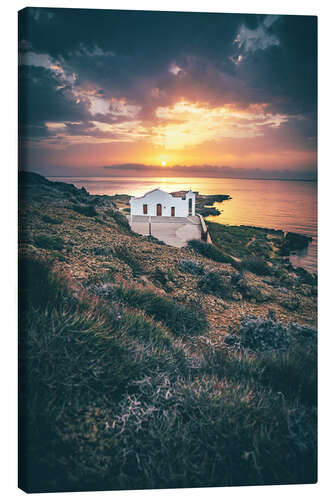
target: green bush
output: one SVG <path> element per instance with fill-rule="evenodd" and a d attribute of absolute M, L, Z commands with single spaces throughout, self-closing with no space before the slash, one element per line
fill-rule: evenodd
<path fill-rule="evenodd" d="M 261 382 L 278 391 L 283 393 L 285 397 L 298 399 L 304 404 L 311 406 L 316 406 L 317 402 L 317 351 L 315 342 L 306 343 L 302 345 L 300 342 L 293 344 L 292 348 L 286 351 L 266 353 L 263 354 L 259 361 L 262 372 Z"/>
<path fill-rule="evenodd" d="M 253 273 L 261 276 L 270 275 L 272 274 L 272 270 L 271 268 L 262 258 L 258 257 L 249 257 L 244 259 L 243 259 L 241 263 L 242 268 L 243 268 Z"/>
<path fill-rule="evenodd" d="M 141 259 L 139 259 L 134 250 L 130 247 L 124 244 L 116 246 L 113 250 L 113 254 L 118 258 L 131 267 L 133 272 L 137 274 L 144 273 L 143 267 L 141 263 Z"/>
<path fill-rule="evenodd" d="M 214 294 L 215 295 L 224 299 L 227 299 L 231 297 L 232 288 L 231 285 L 231 277 L 228 277 L 217 272 L 208 272 L 202 277 L 198 283 L 198 286 L 202 291 Z"/>
<path fill-rule="evenodd" d="M 47 215 L 43 215 L 45 216 L 42 216 L 42 220 L 47 223 L 57 225 L 57 224 L 61 224 L 63 223 L 63 219 L 60 217 L 51 217 Z"/>
<path fill-rule="evenodd" d="M 42 234 L 38 235 L 34 237 L 34 242 L 37 247 L 46 249 L 51 250 L 57 250 L 61 251 L 62 250 L 64 246 L 64 242 L 62 238 L 60 236 L 54 235 Z"/>
<path fill-rule="evenodd" d="M 200 240 L 190 240 L 187 245 L 194 250 L 201 255 L 202 255 L 217 262 L 228 263 L 234 263 L 234 259 L 220 251 L 216 247 L 211 244 L 204 242 Z"/>
<path fill-rule="evenodd" d="M 127 217 L 118 211 L 115 211 L 113 214 L 113 218 L 116 222 L 117 224 L 126 229 L 129 231 L 131 231 L 131 230 Z"/>
<path fill-rule="evenodd" d="M 290 323 L 284 324 L 275 320 L 273 317 L 256 316 L 246 315 L 241 321 L 238 331 L 234 333 L 231 337 L 226 339 L 231 345 L 237 343 L 242 347 L 254 351 L 287 350 L 292 343 L 299 342 L 301 338 L 303 343 L 307 340 L 315 341 L 317 333 L 313 328 L 295 323 Z"/>
<path fill-rule="evenodd" d="M 177 335 L 193 335 L 198 334 L 204 331 L 207 325 L 206 319 L 203 311 L 195 310 L 191 307 L 185 304 L 180 304 L 169 298 L 155 294 L 154 292 L 132 288 L 115 287 L 110 290 L 110 297 L 118 299 L 131 306 L 143 309 L 147 314 L 157 320 L 162 322 Z"/>
<path fill-rule="evenodd" d="M 93 217 L 97 215 L 98 215 L 96 210 L 94 206 L 92 205 L 84 205 L 74 204 L 70 206 L 70 209 L 82 215 L 84 215 L 88 217 Z"/>
<path fill-rule="evenodd" d="M 100 256 L 108 256 L 112 254 L 112 250 L 111 248 L 99 247 L 93 247 L 91 251 L 93 255 Z"/>
<path fill-rule="evenodd" d="M 156 280 L 163 285 L 166 285 L 168 281 L 168 278 L 166 273 L 161 268 L 157 267 L 154 272 L 153 275 L 154 279 Z"/>
<path fill-rule="evenodd" d="M 180 271 L 183 272 L 188 273 L 199 276 L 203 274 L 204 272 L 204 267 L 201 263 L 194 260 L 184 260 L 184 259 L 180 261 L 179 266 Z"/>

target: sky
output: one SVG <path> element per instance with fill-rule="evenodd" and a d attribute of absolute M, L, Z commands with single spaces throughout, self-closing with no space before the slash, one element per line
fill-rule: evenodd
<path fill-rule="evenodd" d="M 231 177 L 297 179 L 315 179 L 317 170 L 317 18 L 312 16 L 257 15 L 39 8 L 27 8 L 19 12 L 19 167 L 50 176 L 139 177 L 143 176 L 184 177 Z"/>

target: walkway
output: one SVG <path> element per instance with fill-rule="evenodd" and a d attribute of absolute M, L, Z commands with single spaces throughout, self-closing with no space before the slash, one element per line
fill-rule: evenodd
<path fill-rule="evenodd" d="M 144 215 L 128 216 L 127 217 L 132 230 L 137 233 L 148 236 L 149 234 L 149 220 L 151 220 L 151 235 L 171 246 L 180 247 L 186 246 L 187 242 L 192 239 L 201 239 L 201 226 L 199 218 L 196 216 L 182 217 L 158 216 L 149 217 Z"/>

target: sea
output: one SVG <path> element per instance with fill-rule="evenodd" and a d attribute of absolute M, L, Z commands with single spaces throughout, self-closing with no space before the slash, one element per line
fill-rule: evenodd
<path fill-rule="evenodd" d="M 48 177 L 52 180 L 73 183 L 77 188 L 85 187 L 90 194 L 110 195 L 119 194 L 128 194 L 134 196 L 140 196 L 150 190 L 158 187 L 168 192 L 191 189 L 202 194 L 229 194 L 231 199 L 214 205 L 222 212 L 218 217 L 210 216 L 207 220 L 230 225 L 246 225 L 277 229 L 299 233 L 311 237 L 312 241 L 307 248 L 290 256 L 291 263 L 295 266 L 301 266 L 311 272 L 317 272 L 317 183 L 313 181 L 269 180 L 218 178 L 157 178 L 73 177 Z"/>

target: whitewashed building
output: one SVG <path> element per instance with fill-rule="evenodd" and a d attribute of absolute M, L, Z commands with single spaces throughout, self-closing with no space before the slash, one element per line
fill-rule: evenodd
<path fill-rule="evenodd" d="M 158 188 L 148 192 L 141 197 L 130 197 L 130 209 L 131 216 L 137 215 L 179 217 L 186 217 L 195 215 L 195 201 L 196 193 L 191 190 L 189 191 L 181 191 L 170 194 Z"/>

